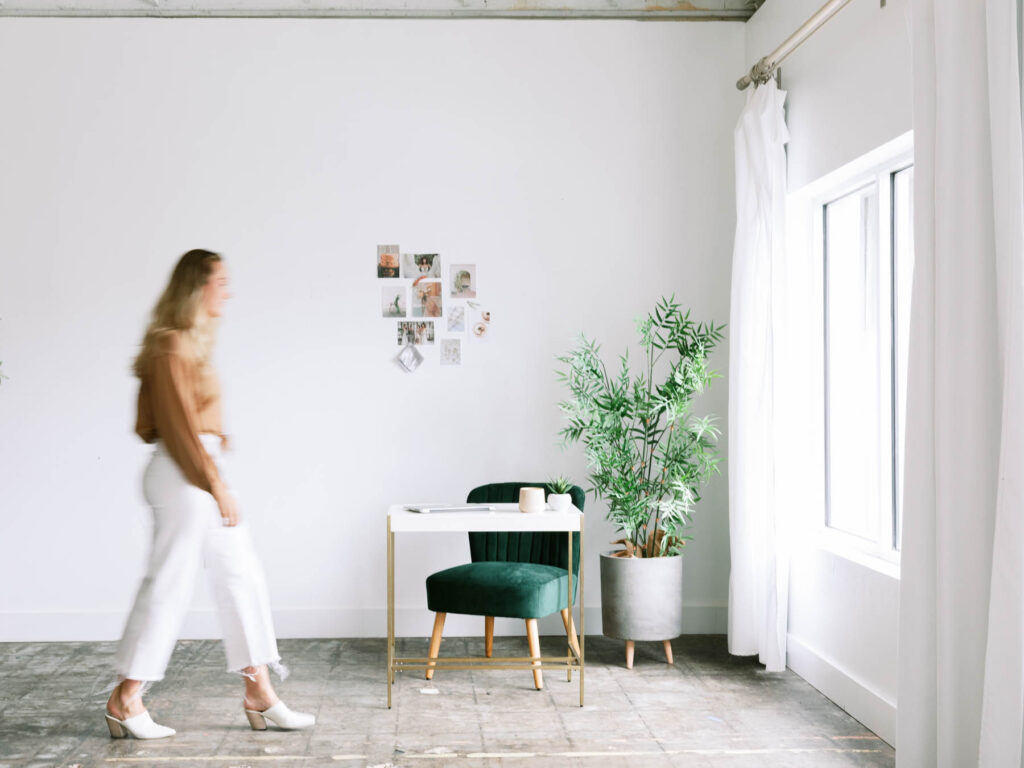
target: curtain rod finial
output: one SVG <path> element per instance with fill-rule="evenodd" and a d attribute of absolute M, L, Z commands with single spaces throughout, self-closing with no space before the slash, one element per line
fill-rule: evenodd
<path fill-rule="evenodd" d="M 768 57 L 764 57 L 753 66 L 748 74 L 743 76 L 737 83 L 737 88 L 742 91 L 752 84 L 762 85 L 773 79 L 775 72 L 775 64 Z"/>

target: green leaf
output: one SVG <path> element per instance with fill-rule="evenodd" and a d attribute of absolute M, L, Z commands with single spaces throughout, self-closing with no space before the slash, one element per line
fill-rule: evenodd
<path fill-rule="evenodd" d="M 635 322 L 641 348 L 647 350 L 641 371 L 632 373 L 628 349 L 618 357 L 619 369 L 612 377 L 605 368 L 597 341 L 580 334 L 572 350 L 556 359 L 566 367 L 556 371 L 559 381 L 566 385 L 572 397 L 557 404 L 567 423 L 559 433 L 565 445 L 582 443 L 592 485 L 590 492 L 608 503 L 608 518 L 634 547 L 645 551 L 649 544 L 661 554 L 676 554 L 690 538 L 684 534 L 691 523 L 705 483 L 720 471 L 716 443 L 720 435 L 714 416 L 692 416 L 693 402 L 719 374 L 707 367 L 708 356 L 722 336 L 720 325 L 690 320 L 690 312 L 682 313 L 674 297 L 658 299 L 651 314 Z M 653 365 L 667 354 L 673 356 L 665 367 Z M 648 536 L 660 536 L 660 545 L 648 540 Z"/>

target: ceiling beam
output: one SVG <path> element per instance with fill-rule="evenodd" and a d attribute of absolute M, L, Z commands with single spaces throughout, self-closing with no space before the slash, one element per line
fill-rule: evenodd
<path fill-rule="evenodd" d="M 280 18 L 392 18 L 613 19 L 703 21 L 721 20 L 746 21 L 762 0 L 89 0 L 78 2 L 71 0 L 0 0 L 0 17 L 150 17 L 187 18 L 242 17 Z"/>

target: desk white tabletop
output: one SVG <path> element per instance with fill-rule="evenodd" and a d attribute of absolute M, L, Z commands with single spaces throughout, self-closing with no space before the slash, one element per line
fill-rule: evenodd
<path fill-rule="evenodd" d="M 389 506 L 388 515 L 392 531 L 455 532 L 513 531 L 577 531 L 581 529 L 583 513 L 573 506 L 561 513 L 551 510 L 535 513 L 521 513 L 516 503 L 492 504 L 496 509 L 489 511 L 470 511 L 415 513 L 405 509 L 411 504 L 397 504 Z"/>

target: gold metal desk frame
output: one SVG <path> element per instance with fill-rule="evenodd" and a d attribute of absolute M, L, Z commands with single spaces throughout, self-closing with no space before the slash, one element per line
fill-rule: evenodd
<path fill-rule="evenodd" d="M 571 682 L 574 669 L 579 671 L 580 706 L 584 706 L 585 636 L 583 604 L 584 590 L 584 548 L 583 514 L 573 506 L 565 513 L 550 512 L 529 514 L 519 512 L 516 504 L 495 504 L 496 512 L 468 513 L 430 513 L 424 516 L 437 521 L 443 518 L 448 525 L 436 528 L 420 528 L 421 532 L 532 531 L 565 531 L 568 538 L 568 606 L 571 628 L 575 611 L 573 596 L 573 532 L 580 534 L 579 573 L 579 653 L 574 649 L 567 632 L 567 652 L 565 656 L 539 657 L 398 657 L 395 652 L 395 533 L 410 529 L 393 530 L 392 514 L 419 515 L 405 510 L 406 505 L 394 505 L 389 509 L 387 523 L 387 707 L 391 708 L 395 672 L 404 670 L 487 669 L 513 670 L 560 669 L 566 671 L 567 681 Z M 515 525 L 506 528 L 493 526 L 515 521 Z M 547 527 L 556 521 L 565 525 Z"/>

